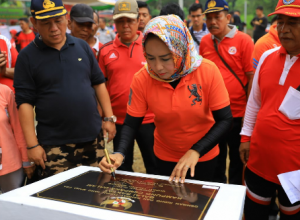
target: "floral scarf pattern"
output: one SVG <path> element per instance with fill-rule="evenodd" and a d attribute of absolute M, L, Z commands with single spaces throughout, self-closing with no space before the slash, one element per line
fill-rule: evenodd
<path fill-rule="evenodd" d="M 165 82 L 172 82 L 178 79 L 187 75 L 195 70 L 200 66 L 203 59 L 197 52 L 194 43 L 193 39 L 188 29 L 182 20 L 178 16 L 174 15 L 170 15 L 166 16 L 160 16 L 153 19 L 149 21 L 145 28 L 143 41 L 143 45 L 144 55 L 146 59 L 145 46 L 145 42 L 149 33 L 151 33 L 159 37 L 167 46 L 171 52 L 173 59 L 175 68 L 175 72 L 170 79 L 161 79 L 151 68 L 147 63 L 145 66 L 151 77 L 157 80 Z"/>

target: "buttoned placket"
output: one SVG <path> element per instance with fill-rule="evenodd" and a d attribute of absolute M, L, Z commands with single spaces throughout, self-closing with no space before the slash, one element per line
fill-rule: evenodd
<path fill-rule="evenodd" d="M 285 82 L 289 72 L 291 68 L 298 59 L 298 58 L 300 58 L 295 56 L 291 58 L 289 54 L 288 55 L 287 53 L 286 58 L 282 74 L 281 75 L 279 82 L 279 85 L 284 85 Z"/>

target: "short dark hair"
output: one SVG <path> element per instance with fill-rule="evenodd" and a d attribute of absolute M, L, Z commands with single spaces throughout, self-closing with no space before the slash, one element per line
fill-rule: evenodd
<path fill-rule="evenodd" d="M 184 14 L 184 12 L 183 11 L 178 4 L 174 3 L 170 3 L 166 5 L 161 9 L 160 14 L 161 15 L 166 15 L 173 14 L 179 16 L 182 20 L 183 22 L 185 17 Z"/>
<path fill-rule="evenodd" d="M 27 18 L 20 18 L 19 21 L 23 21 L 27 23 L 29 23 L 29 19 Z"/>
<path fill-rule="evenodd" d="M 149 15 L 151 15 L 151 11 L 147 3 L 142 1 L 137 1 L 138 7 L 139 8 L 147 8 L 148 10 Z"/>
<path fill-rule="evenodd" d="M 201 9 L 201 12 L 203 12 L 203 9 L 202 4 L 198 3 L 195 3 L 191 5 L 189 9 L 189 14 L 191 14 L 191 12 L 194 12 L 200 9 Z"/>
<path fill-rule="evenodd" d="M 263 11 L 263 7 L 262 6 L 259 6 L 255 9 L 258 10 L 256 9 Z"/>
<path fill-rule="evenodd" d="M 234 12 L 242 13 L 240 11 L 240 10 L 234 10 Z"/>

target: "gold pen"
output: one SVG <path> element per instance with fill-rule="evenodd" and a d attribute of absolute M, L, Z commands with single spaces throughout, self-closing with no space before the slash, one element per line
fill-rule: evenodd
<path fill-rule="evenodd" d="M 104 152 L 107 160 L 110 165 L 111 163 L 111 161 L 107 150 L 104 146 Z M 116 180 L 115 173 L 112 167 L 111 169 L 111 174 L 114 179 L 115 180 Z"/>

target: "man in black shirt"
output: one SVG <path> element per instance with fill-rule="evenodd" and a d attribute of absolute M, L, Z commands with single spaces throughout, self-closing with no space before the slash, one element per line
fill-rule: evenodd
<path fill-rule="evenodd" d="M 261 37 L 266 34 L 266 31 L 265 31 L 268 24 L 268 20 L 265 16 L 263 12 L 263 8 L 262 6 L 258 6 L 256 10 L 256 17 L 252 19 L 251 24 L 254 28 L 253 36 L 254 42 L 255 43 Z"/>
<path fill-rule="evenodd" d="M 108 141 L 112 140 L 116 133 L 115 124 L 116 119 L 113 114 L 109 97 L 105 84 L 105 80 L 91 49 L 85 41 L 66 34 L 67 21 L 66 16 L 66 11 L 61 0 L 43 1 L 31 0 L 31 22 L 40 34 L 20 53 L 16 64 L 14 85 L 16 93 L 16 100 L 19 110 L 20 120 L 27 144 L 29 160 L 42 167 L 45 175 L 49 176 L 80 165 L 88 165 L 97 166 L 99 158 L 99 144 L 102 121 L 97 108 L 97 98 L 104 112 L 104 120 L 103 131 L 108 133 Z M 33 107 L 35 107 L 37 123 L 37 137 L 35 133 Z"/>

